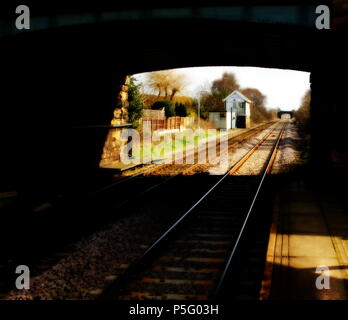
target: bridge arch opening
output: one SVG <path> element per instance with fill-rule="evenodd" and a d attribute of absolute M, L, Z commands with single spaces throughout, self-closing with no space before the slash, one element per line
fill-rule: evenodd
<path fill-rule="evenodd" d="M 290 70 L 244 67 L 222 67 L 199 67 L 162 70 L 137 74 L 126 77 L 124 84 L 120 86 L 120 91 L 111 125 L 122 126 L 111 129 L 108 134 L 104 147 L 100 167 L 105 168 L 127 168 L 131 167 L 130 163 L 141 165 L 143 153 L 152 153 L 155 143 L 150 143 L 150 152 L 144 151 L 143 138 L 143 123 L 150 129 L 148 136 L 153 137 L 152 133 L 160 135 L 163 140 L 165 135 L 170 136 L 174 139 L 175 132 L 188 132 L 188 130 L 205 129 L 229 130 L 235 128 L 246 128 L 253 127 L 265 121 L 270 121 L 279 117 L 284 113 L 291 116 L 294 111 L 279 111 L 280 107 L 273 107 L 281 105 L 287 108 L 296 109 L 300 107 L 304 94 L 309 88 L 309 73 Z M 129 137 L 121 139 L 121 135 L 127 130 L 122 125 L 132 125 L 133 129 L 138 129 L 135 139 L 139 145 L 132 149 Z M 122 151 L 125 147 L 137 154 L 136 149 L 140 149 L 141 156 L 133 157 L 132 161 L 122 162 Z M 235 90 L 242 101 L 233 104 L 233 99 L 228 97 Z M 138 103 L 139 111 L 134 110 L 134 103 Z M 150 156 L 146 156 L 146 162 L 153 160 Z M 182 107 L 184 114 L 180 114 L 180 110 L 175 109 Z M 138 96 L 134 97 L 135 89 Z M 134 112 L 139 112 L 138 118 Z M 173 146 L 175 153 L 175 144 L 171 142 Z M 243 102 L 243 98 L 248 100 Z"/>
<path fill-rule="evenodd" d="M 327 116 L 323 101 L 333 107 L 329 117 L 337 117 L 339 101 L 331 102 L 329 92 L 333 92 L 333 83 L 327 91 L 325 86 L 334 68 L 323 66 L 315 60 L 318 51 L 330 57 L 329 46 L 321 46 L 323 37 L 315 30 L 307 26 L 255 22 L 208 19 L 186 19 L 178 18 L 169 20 L 156 18 L 143 20 L 101 22 L 94 24 L 67 26 L 3 37 L 5 61 L 14 62 L 3 65 L 4 102 L 9 107 L 4 111 L 2 133 L 9 137 L 4 146 L 11 158 L 2 159 L 2 167 L 12 170 L 4 170 L 4 181 L 23 181 L 21 177 L 28 176 L 27 181 L 36 181 L 32 174 L 38 173 L 44 182 L 39 183 L 57 189 L 48 179 L 52 175 L 63 185 L 73 176 L 84 177 L 88 172 L 93 173 L 99 165 L 104 143 L 114 111 L 119 88 L 128 74 L 171 68 L 216 65 L 255 66 L 297 70 L 311 72 L 312 100 L 311 105 L 313 158 L 319 162 L 330 159 L 330 137 L 322 137 L 321 120 Z M 173 50 L 171 45 L 158 43 L 158 38 L 167 34 L 180 35 L 181 46 L 186 50 Z M 30 173 L 21 167 L 22 154 L 30 154 L 27 160 L 29 167 L 34 168 Z M 333 126 L 333 118 L 329 123 L 335 136 L 340 136 L 338 126 Z M 18 74 L 31 77 L 31 82 L 18 81 Z M 18 148 L 19 136 L 31 142 Z M 27 61 L 23 61 L 22 48 L 31 48 L 26 57 Z M 129 36 L 132 30 L 136 31 L 137 38 Z M 214 39 L 208 39 L 206 34 L 215 34 Z M 322 140 L 328 146 L 323 149 Z M 158 37 L 153 36 L 157 31 Z M 52 172 L 51 167 L 57 168 Z"/>

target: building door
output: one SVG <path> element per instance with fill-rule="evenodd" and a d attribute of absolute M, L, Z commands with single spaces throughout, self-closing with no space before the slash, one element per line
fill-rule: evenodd
<path fill-rule="evenodd" d="M 246 128 L 246 117 L 244 116 L 239 116 L 237 117 L 236 126 L 238 128 Z"/>

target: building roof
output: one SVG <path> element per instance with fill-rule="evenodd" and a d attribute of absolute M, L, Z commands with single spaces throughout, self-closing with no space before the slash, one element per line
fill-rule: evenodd
<path fill-rule="evenodd" d="M 236 93 L 237 94 L 244 100 L 247 102 L 251 103 L 252 101 L 249 99 L 239 91 L 237 90 L 235 90 L 225 98 L 222 100 L 224 101 L 228 100 L 229 97 Z"/>

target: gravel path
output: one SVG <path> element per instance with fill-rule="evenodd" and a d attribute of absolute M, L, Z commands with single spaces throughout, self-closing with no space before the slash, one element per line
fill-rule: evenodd
<path fill-rule="evenodd" d="M 300 153 L 301 139 L 299 135 L 296 127 L 294 123 L 290 122 L 287 127 L 282 139 L 272 170 L 271 174 L 278 174 L 283 173 L 290 172 L 297 166 L 301 164 Z"/>

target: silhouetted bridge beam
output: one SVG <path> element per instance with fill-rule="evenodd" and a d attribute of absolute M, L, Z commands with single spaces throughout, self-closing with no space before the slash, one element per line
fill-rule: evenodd
<path fill-rule="evenodd" d="M 102 21 L 26 32 L 0 37 L 2 52 L 0 84 L 2 91 L 0 97 L 1 110 L 0 127 L 2 154 L 0 161 L 1 183 L 8 181 L 21 184 L 32 189 L 34 184 L 48 192 L 68 185 L 72 177 L 86 177 L 98 166 L 108 128 L 102 127 L 89 130 L 75 130 L 80 126 L 108 126 L 112 118 L 119 87 L 127 74 L 179 67 L 202 66 L 252 66 L 291 69 L 311 72 L 312 91 L 316 93 L 313 102 L 313 147 L 317 152 L 315 159 L 326 159 L 319 154 L 328 152 L 320 143 L 330 141 L 330 137 L 323 139 L 321 119 L 331 118 L 330 125 L 335 126 L 334 115 L 327 110 L 336 110 L 335 115 L 344 114 L 344 88 L 335 75 L 336 69 L 344 73 L 346 52 L 340 45 L 347 35 L 316 30 L 304 24 L 278 24 L 210 18 L 153 18 L 154 12 L 145 18 L 132 20 Z M 37 16 L 50 16 L 56 8 L 50 3 L 52 12 L 38 11 Z M 56 16 L 69 13 L 57 9 Z M 78 9 L 74 14 L 82 14 Z M 35 19 L 35 10 L 31 11 Z M 338 117 L 342 122 L 345 117 Z"/>
<path fill-rule="evenodd" d="M 164 2 L 160 5 L 147 0 L 146 7 L 134 5 L 127 5 L 127 2 L 118 4 L 109 5 L 73 4 L 65 5 L 58 2 L 56 4 L 50 3 L 49 5 L 41 4 L 28 4 L 31 11 L 31 28 L 27 32 L 77 25 L 86 25 L 107 22 L 143 20 L 170 19 L 212 19 L 222 21 L 277 23 L 303 26 L 314 28 L 315 26 L 314 22 L 316 17 L 315 11 L 318 1 L 290 1 L 286 2 L 281 5 L 274 1 L 252 1 L 247 4 L 242 1 L 200 1 L 199 4 L 193 2 L 191 7 L 188 2 L 178 1 L 173 4 L 167 4 Z M 20 33 L 24 30 L 16 30 L 14 22 L 16 5 L 12 4 L 1 9 L 0 22 L 0 36 Z M 320 4 L 324 4 L 322 0 Z"/>

